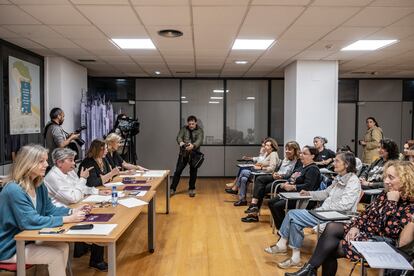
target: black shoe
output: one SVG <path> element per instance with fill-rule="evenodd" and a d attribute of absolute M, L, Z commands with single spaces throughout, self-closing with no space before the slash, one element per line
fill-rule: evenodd
<path fill-rule="evenodd" d="M 250 205 L 244 212 L 248 214 L 257 214 L 259 211 L 259 209 L 257 205 Z"/>
<path fill-rule="evenodd" d="M 232 205 L 237 206 L 247 206 L 247 201 L 245 200 L 240 200 L 236 202 Z"/>
<path fill-rule="evenodd" d="M 238 192 L 239 191 L 236 191 L 230 188 L 231 189 L 225 189 L 225 192 L 231 194 L 236 194 L 237 196 Z"/>
<path fill-rule="evenodd" d="M 253 222 L 258 222 L 259 220 L 257 215 L 249 214 L 245 217 L 241 218 L 241 221 L 244 222 L 248 223 Z"/>
<path fill-rule="evenodd" d="M 102 261 L 103 262 L 95 263 L 89 263 L 89 267 L 92 268 L 93 268 L 99 271 L 103 272 L 107 272 L 108 270 L 108 264 L 106 262 Z"/>
<path fill-rule="evenodd" d="M 312 264 L 306 263 L 299 271 L 292 273 L 285 273 L 285 276 L 316 276 L 316 268 L 311 265 Z"/>

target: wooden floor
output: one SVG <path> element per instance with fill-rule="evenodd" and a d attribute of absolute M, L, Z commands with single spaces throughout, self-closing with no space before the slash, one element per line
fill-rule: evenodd
<path fill-rule="evenodd" d="M 189 198 L 187 194 L 187 179 L 183 178 L 178 189 L 178 194 L 171 198 L 171 211 L 169 215 L 164 214 L 165 206 L 165 196 L 163 188 L 158 191 L 157 200 L 156 250 L 154 254 L 147 253 L 147 233 L 146 214 L 141 215 L 117 243 L 117 275 L 181 275 L 247 275 L 284 275 L 285 270 L 277 269 L 276 262 L 284 260 L 287 256 L 272 256 L 262 250 L 267 246 L 275 242 L 277 237 L 271 233 L 268 210 L 263 210 L 260 223 L 243 223 L 239 220 L 244 214 L 245 207 L 234 207 L 235 196 L 224 193 L 224 185 L 231 179 L 219 178 L 205 178 L 197 180 L 197 194 L 195 198 Z M 74 260 L 72 264 L 74 275 L 78 276 L 105 275 L 88 268 L 89 255 Z M 315 245 L 316 235 L 307 230 L 303 250 L 302 261 L 307 261 Z M 339 270 L 337 275 L 349 275 L 351 263 L 342 259 L 339 264 Z M 359 266 L 353 274 L 359 276 Z M 370 275 L 377 274 L 371 271 Z"/>

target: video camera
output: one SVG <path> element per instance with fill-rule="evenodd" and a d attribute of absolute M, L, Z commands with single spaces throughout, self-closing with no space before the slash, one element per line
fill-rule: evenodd
<path fill-rule="evenodd" d="M 83 139 L 79 138 L 75 139 L 74 142 L 78 144 L 81 148 L 85 143 L 85 141 Z M 87 129 L 87 127 L 86 126 L 82 126 L 73 132 L 75 133 L 73 134 L 78 134 L 82 131 Z"/>
<path fill-rule="evenodd" d="M 131 136 L 137 135 L 139 133 L 140 129 L 140 124 L 137 119 L 134 119 L 127 117 L 119 120 L 118 128 L 123 132 L 128 134 Z"/>

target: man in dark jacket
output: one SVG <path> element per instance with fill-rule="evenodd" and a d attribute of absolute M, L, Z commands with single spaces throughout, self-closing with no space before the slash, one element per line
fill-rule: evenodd
<path fill-rule="evenodd" d="M 190 197 L 195 197 L 195 184 L 197 176 L 197 168 L 192 166 L 191 160 L 194 156 L 195 152 L 199 150 L 204 138 L 204 134 L 203 129 L 197 126 L 197 118 L 194 116 L 189 116 L 187 119 L 187 125 L 181 128 L 177 136 L 177 142 L 180 147 L 180 151 L 177 162 L 176 169 L 174 174 L 172 183 L 170 189 L 171 195 L 174 195 L 180 179 L 182 172 L 188 163 L 190 167 L 189 192 Z"/>

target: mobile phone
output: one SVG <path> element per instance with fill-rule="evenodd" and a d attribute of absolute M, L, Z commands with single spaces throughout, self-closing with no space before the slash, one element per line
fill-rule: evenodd
<path fill-rule="evenodd" d="M 70 230 L 88 230 L 93 229 L 94 225 L 93 227 L 93 224 L 77 224 L 79 225 L 75 225 L 71 227 L 70 226 Z"/>

